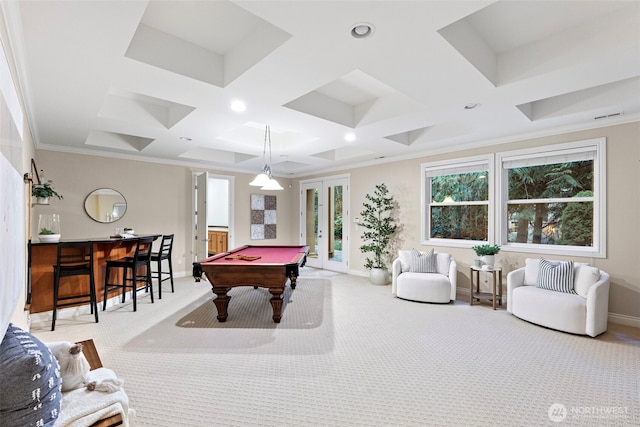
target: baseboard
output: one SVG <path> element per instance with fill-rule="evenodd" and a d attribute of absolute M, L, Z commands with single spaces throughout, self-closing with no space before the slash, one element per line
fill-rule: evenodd
<path fill-rule="evenodd" d="M 640 328 L 640 318 L 638 317 L 630 316 L 621 314 L 613 313 L 609 313 L 608 318 L 608 322 L 619 324 Z"/>

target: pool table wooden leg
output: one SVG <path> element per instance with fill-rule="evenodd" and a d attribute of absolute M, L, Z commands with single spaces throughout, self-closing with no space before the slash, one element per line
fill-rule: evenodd
<path fill-rule="evenodd" d="M 296 288 L 297 280 L 297 276 L 293 273 L 292 272 L 289 276 L 291 288 L 294 289 Z"/>
<path fill-rule="evenodd" d="M 231 297 L 227 295 L 229 288 L 219 288 L 215 287 L 211 290 L 217 297 L 212 301 L 215 303 L 218 313 L 217 318 L 219 322 L 226 322 L 228 315 L 228 307 L 229 301 Z"/>
<path fill-rule="evenodd" d="M 269 288 L 269 292 L 272 294 L 272 298 L 270 300 L 272 306 L 273 312 L 273 321 L 276 323 L 280 323 L 283 303 L 282 296 L 284 289 Z"/>

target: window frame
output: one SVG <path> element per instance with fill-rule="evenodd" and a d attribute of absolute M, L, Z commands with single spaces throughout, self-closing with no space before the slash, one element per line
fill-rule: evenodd
<path fill-rule="evenodd" d="M 487 243 L 494 244 L 495 210 L 495 162 L 493 154 L 484 155 L 446 160 L 434 162 L 422 163 L 420 168 L 421 184 L 421 244 L 425 245 L 470 248 L 475 245 Z M 474 202 L 431 203 L 431 192 L 430 177 L 426 174 L 436 171 L 443 171 L 442 175 L 454 174 L 456 169 L 472 169 L 477 165 L 477 171 L 487 170 L 489 175 L 488 186 L 488 198 L 486 203 L 488 207 L 487 240 L 473 240 L 434 238 L 430 237 L 431 223 L 431 206 L 486 204 Z"/>
<path fill-rule="evenodd" d="M 548 254 L 552 255 L 606 258 L 606 137 L 535 147 L 524 149 L 496 153 L 496 167 L 500 169 L 497 189 L 500 206 L 497 213 L 496 223 L 497 239 L 500 243 L 502 251 Z M 507 211 L 508 191 L 508 170 L 504 164 L 517 159 L 530 159 L 568 155 L 575 155 L 588 152 L 595 152 L 593 186 L 593 246 L 588 247 L 578 246 L 552 245 L 525 243 L 508 243 L 508 218 Z"/>

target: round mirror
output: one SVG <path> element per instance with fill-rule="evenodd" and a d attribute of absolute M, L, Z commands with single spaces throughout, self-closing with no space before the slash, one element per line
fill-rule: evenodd
<path fill-rule="evenodd" d="M 111 223 L 120 219 L 125 213 L 127 208 L 127 204 L 123 195 L 116 190 L 105 188 L 101 188 L 95 190 L 88 195 L 85 200 L 84 205 L 86 213 L 95 221 L 103 223 Z"/>

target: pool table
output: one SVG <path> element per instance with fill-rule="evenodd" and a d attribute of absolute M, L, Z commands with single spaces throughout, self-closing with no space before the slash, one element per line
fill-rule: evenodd
<path fill-rule="evenodd" d="M 262 246 L 247 245 L 213 256 L 193 264 L 193 274 L 197 281 L 204 274 L 211 284 L 213 293 L 217 296 L 214 300 L 218 313 L 217 318 L 219 322 L 225 322 L 228 316 L 228 307 L 230 298 L 227 294 L 231 288 L 239 286 L 250 286 L 267 288 L 272 296 L 270 300 L 273 311 L 273 321 L 279 323 L 282 316 L 282 297 L 287 281 L 290 280 L 291 288 L 295 289 L 300 267 L 304 267 L 309 250 L 309 246 Z"/>

